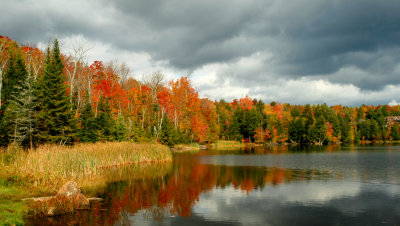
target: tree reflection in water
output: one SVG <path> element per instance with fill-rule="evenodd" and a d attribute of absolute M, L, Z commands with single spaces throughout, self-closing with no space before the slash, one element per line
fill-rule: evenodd
<path fill-rule="evenodd" d="M 269 186 L 274 186 L 284 183 L 289 183 L 297 181 L 318 180 L 325 180 L 330 177 L 329 173 L 316 170 L 288 169 L 273 167 L 233 166 L 225 166 L 200 164 L 199 158 L 175 158 L 174 163 L 152 165 L 150 170 L 147 166 L 107 171 L 110 176 L 110 181 L 97 195 L 103 198 L 103 202 L 92 203 L 90 210 L 79 211 L 70 215 L 66 215 L 50 219 L 40 219 L 40 223 L 52 225 L 57 224 L 89 224 L 112 225 L 116 222 L 129 224 L 128 217 L 138 213 L 157 221 L 163 221 L 165 216 L 180 216 L 187 217 L 191 216 L 191 210 L 199 200 L 200 195 L 210 191 L 215 188 L 223 189 L 231 186 L 248 194 L 257 189 L 265 189 Z M 36 225 L 39 221 L 32 220 Z"/>

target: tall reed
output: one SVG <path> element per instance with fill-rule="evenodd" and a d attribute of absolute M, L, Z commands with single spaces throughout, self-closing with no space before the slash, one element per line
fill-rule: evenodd
<path fill-rule="evenodd" d="M 27 181 L 34 187 L 44 187 L 46 191 L 54 191 L 58 189 L 60 184 L 68 180 L 80 181 L 95 178 L 100 174 L 101 169 L 117 166 L 150 162 L 172 161 L 172 154 L 168 147 L 158 144 L 139 144 L 127 142 L 109 142 L 107 143 L 81 144 L 71 147 L 52 145 L 44 145 L 35 150 L 31 150 L 27 152 L 16 155 L 14 161 L 8 168 L 15 174 Z"/>

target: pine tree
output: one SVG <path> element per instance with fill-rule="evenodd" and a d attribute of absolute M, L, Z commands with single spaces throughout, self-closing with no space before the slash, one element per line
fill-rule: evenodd
<path fill-rule="evenodd" d="M 92 107 L 92 105 L 88 102 L 87 102 L 83 110 L 79 120 L 80 120 L 81 126 L 81 127 L 78 133 L 78 136 L 81 142 L 96 142 L 97 140 L 96 132 L 97 128 L 94 113 Z"/>
<path fill-rule="evenodd" d="M 118 141 L 122 141 L 126 140 L 127 136 L 127 129 L 124 121 L 121 115 L 118 119 L 113 132 L 114 134 L 114 140 Z"/>
<path fill-rule="evenodd" d="M 289 137 L 292 142 L 300 143 L 304 141 L 304 137 L 305 131 L 303 123 L 303 119 L 301 117 L 297 117 L 297 118 L 291 121 L 289 125 Z"/>
<path fill-rule="evenodd" d="M 52 51 L 48 49 L 43 74 L 39 82 L 40 94 L 40 115 L 39 113 L 40 127 L 39 136 L 41 142 L 46 142 L 63 144 L 67 143 L 69 144 L 73 142 L 73 138 L 74 124 L 73 115 L 71 110 L 69 97 L 66 93 L 67 86 L 64 84 L 65 80 L 63 73 L 63 63 L 61 59 L 58 40 L 55 40 Z"/>
<path fill-rule="evenodd" d="M 7 146 L 9 143 L 10 139 L 9 135 L 11 116 L 6 110 L 8 105 L 9 105 L 9 100 L 11 95 L 14 82 L 13 83 L 14 73 L 15 75 L 14 62 L 15 60 L 13 54 L 10 53 L 9 59 L 8 68 L 2 80 L 3 85 L 2 83 L 3 89 L 1 95 L 2 102 L 0 114 L 0 145 L 3 146 Z"/>
<path fill-rule="evenodd" d="M 350 134 L 350 128 L 351 130 L 350 122 L 347 118 L 339 117 L 340 128 L 341 134 L 341 141 L 345 143 L 349 142 L 351 141 Z"/>
<path fill-rule="evenodd" d="M 177 143 L 179 138 L 178 139 L 178 135 L 173 125 L 168 118 L 169 117 L 164 116 L 163 122 L 164 122 L 161 129 L 161 133 L 159 138 L 161 143 L 166 145 L 171 146 Z"/>
<path fill-rule="evenodd" d="M 315 141 L 319 144 L 323 144 L 326 138 L 326 135 L 327 131 L 326 122 L 325 118 L 321 115 L 316 119 L 316 123 L 310 128 L 309 133 L 311 140 L 311 141 Z"/>
<path fill-rule="evenodd" d="M 2 93 L 3 97 L 4 104 L 2 107 L 3 113 L 1 119 L 0 131 L 2 135 L 0 139 L 0 143 L 3 145 L 7 145 L 10 141 L 10 139 L 16 142 L 20 143 L 23 139 L 20 133 L 20 126 L 26 125 L 25 121 L 28 119 L 24 115 L 28 113 L 24 105 L 26 104 L 27 92 L 27 76 L 28 74 L 26 69 L 25 64 L 20 55 L 18 53 L 16 61 L 14 55 L 10 52 L 10 57 L 9 66 L 6 74 L 4 78 L 4 92 Z M 24 96 L 20 96 L 22 91 L 23 93 Z"/>
<path fill-rule="evenodd" d="M 98 140 L 103 141 L 110 141 L 114 140 L 114 136 L 115 122 L 111 114 L 111 107 L 107 99 L 104 101 L 102 97 L 100 100 L 99 107 L 99 112 L 97 117 L 96 118 L 96 127 L 98 128 L 97 132 L 98 136 Z"/>
<path fill-rule="evenodd" d="M 25 67 L 21 59 L 18 59 L 17 64 L 17 68 L 21 68 L 29 77 L 25 78 L 25 80 L 21 81 L 20 85 L 16 86 L 14 94 L 12 96 L 9 108 L 7 108 L 7 117 L 13 117 L 13 120 L 11 122 L 13 128 L 10 132 L 10 137 L 12 137 L 13 141 L 25 147 L 33 148 L 36 142 L 37 124 L 36 116 L 37 116 L 36 108 L 37 104 L 37 99 L 35 95 L 34 85 L 34 81 L 31 75 L 28 74 L 26 70 L 24 70 Z"/>

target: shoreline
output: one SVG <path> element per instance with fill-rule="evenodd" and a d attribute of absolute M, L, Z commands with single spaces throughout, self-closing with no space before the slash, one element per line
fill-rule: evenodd
<path fill-rule="evenodd" d="M 43 145 L 34 150 L 25 151 L 14 145 L 0 151 L 0 166 L 3 170 L 0 173 L 0 222 L 6 224 L 23 224 L 23 218 L 26 217 L 29 211 L 29 202 L 23 201 L 24 198 L 49 196 L 54 195 L 61 186 L 67 181 L 74 181 L 78 183 L 86 195 L 93 193 L 99 188 L 106 185 L 107 181 L 119 178 L 112 178 L 107 171 L 124 168 L 145 168 L 146 170 L 139 169 L 142 175 L 146 175 L 146 171 L 155 172 L 160 170 L 151 170 L 164 162 L 167 164 L 173 160 L 172 153 L 169 148 L 163 145 L 154 143 L 146 143 L 140 144 L 128 142 L 107 142 L 103 143 L 78 144 L 74 146 Z"/>

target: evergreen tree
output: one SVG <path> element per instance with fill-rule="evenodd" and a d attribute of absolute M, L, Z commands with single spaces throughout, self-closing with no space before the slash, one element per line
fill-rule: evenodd
<path fill-rule="evenodd" d="M 297 118 L 290 122 L 289 127 L 289 139 L 294 142 L 299 143 L 304 142 L 305 129 L 304 128 L 303 119 L 300 117 Z"/>
<path fill-rule="evenodd" d="M 114 140 L 118 141 L 122 141 L 126 140 L 127 136 L 127 129 L 124 121 L 121 115 L 118 119 L 113 132 L 114 132 Z"/>
<path fill-rule="evenodd" d="M 39 82 L 40 111 L 39 115 L 40 125 L 39 137 L 41 142 L 48 143 L 46 142 L 63 144 L 68 143 L 72 143 L 74 138 L 73 134 L 75 125 L 74 124 L 73 114 L 71 110 L 69 96 L 66 91 L 67 87 L 65 84 L 65 79 L 63 72 L 64 65 L 61 59 L 58 40 L 55 40 L 52 51 L 48 49 L 43 74 Z"/>
<path fill-rule="evenodd" d="M 12 107 L 15 118 L 14 129 L 14 140 L 20 144 L 25 147 L 33 148 L 36 144 L 37 140 L 37 113 L 36 109 L 38 100 L 34 88 L 34 80 L 31 74 L 18 88 L 19 90 L 19 95 L 13 98 Z"/>
<path fill-rule="evenodd" d="M 378 126 L 375 120 L 371 119 L 370 119 L 363 121 L 359 126 L 359 131 L 361 139 L 366 140 L 376 140 L 377 137 L 379 132 Z"/>
<path fill-rule="evenodd" d="M 96 128 L 98 128 L 97 132 L 98 136 L 98 140 L 103 141 L 110 141 L 114 140 L 114 133 L 115 125 L 116 125 L 111 113 L 111 107 L 107 99 L 106 98 L 105 102 L 103 98 L 100 99 L 99 108 L 99 112 L 97 117 L 96 118 Z"/>
<path fill-rule="evenodd" d="M 300 112 L 297 107 L 293 107 L 290 112 L 292 117 L 295 118 L 295 117 L 299 117 L 300 116 Z"/>
<path fill-rule="evenodd" d="M 398 124 L 394 124 L 391 129 L 391 136 L 393 140 L 400 140 L 399 128 Z"/>
<path fill-rule="evenodd" d="M 3 85 L 2 83 L 3 89 L 1 95 L 2 102 L 0 114 L 0 145 L 3 146 L 7 146 L 9 143 L 10 139 L 9 135 L 10 127 L 10 121 L 12 121 L 12 119 L 10 113 L 7 113 L 6 109 L 9 104 L 9 102 L 13 87 L 16 82 L 13 81 L 14 77 L 15 71 L 14 67 L 15 61 L 13 54 L 10 53 L 8 65 L 8 68 L 2 80 Z"/>
<path fill-rule="evenodd" d="M 316 123 L 312 126 L 311 126 L 309 134 L 311 138 L 311 141 L 315 141 L 319 144 L 323 144 L 326 138 L 327 129 L 326 125 L 326 121 L 324 117 L 321 115 L 316 119 Z"/>
<path fill-rule="evenodd" d="M 238 107 L 234 113 L 232 122 L 231 131 L 230 137 L 231 137 L 235 140 L 240 140 L 244 137 L 243 136 L 241 133 L 241 126 L 244 114 L 242 109 Z"/>
<path fill-rule="evenodd" d="M 254 136 L 255 132 L 258 127 L 261 127 L 262 119 L 262 115 L 261 117 L 259 110 L 258 112 L 256 108 L 254 108 L 249 111 L 245 110 L 244 113 L 243 121 L 241 123 L 241 135 L 245 138 L 249 138 L 249 142 L 254 141 Z"/>
<path fill-rule="evenodd" d="M 81 142 L 96 142 L 97 140 L 96 132 L 97 128 L 94 113 L 92 107 L 92 105 L 88 102 L 87 102 L 82 112 L 80 119 L 81 127 L 78 133 L 78 136 Z"/>
<path fill-rule="evenodd" d="M 169 117 L 164 116 L 163 123 L 161 130 L 160 138 L 159 138 L 161 143 L 166 145 L 171 146 L 177 143 L 178 141 L 178 135 L 174 128 L 173 124 L 172 124 L 168 118 Z"/>
<path fill-rule="evenodd" d="M 16 61 L 13 54 L 10 54 L 10 60 L 8 69 L 4 81 L 4 86 L 3 98 L 4 104 L 2 108 L 4 114 L 2 114 L 1 119 L 0 131 L 2 135 L 0 141 L 2 145 L 7 145 L 11 139 L 15 142 L 21 143 L 26 135 L 25 131 L 23 135 L 19 132 L 23 132 L 21 126 L 25 128 L 27 121 L 25 120 L 31 121 L 33 117 L 32 115 L 29 120 L 27 115 L 29 108 L 26 104 L 30 104 L 26 98 L 32 97 L 27 87 L 29 82 L 27 78 L 28 74 L 23 60 L 19 54 L 17 56 Z"/>
<path fill-rule="evenodd" d="M 341 135 L 341 141 L 345 143 L 350 142 L 350 128 L 351 130 L 350 121 L 347 119 L 342 117 L 338 117 L 340 127 Z"/>

